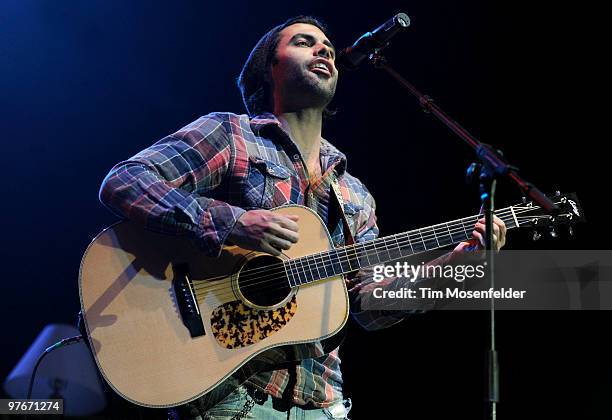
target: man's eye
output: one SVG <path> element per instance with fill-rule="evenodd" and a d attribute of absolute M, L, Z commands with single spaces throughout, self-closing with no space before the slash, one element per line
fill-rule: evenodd
<path fill-rule="evenodd" d="M 297 40 L 296 45 L 300 46 L 304 45 L 307 46 L 309 45 L 307 41 L 303 40 L 299 41 L 298 42 Z"/>

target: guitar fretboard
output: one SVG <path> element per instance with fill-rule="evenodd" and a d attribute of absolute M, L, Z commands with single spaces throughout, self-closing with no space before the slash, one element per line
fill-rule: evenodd
<path fill-rule="evenodd" d="M 457 220 L 397 234 L 326 251 L 285 261 L 283 265 L 291 288 L 320 280 L 357 271 L 361 269 L 448 246 L 471 239 L 475 223 L 484 216 L 478 214 Z M 516 210 L 518 206 L 512 206 L 495 211 L 496 215 L 503 220 L 507 228 L 511 229 L 519 226 Z"/>

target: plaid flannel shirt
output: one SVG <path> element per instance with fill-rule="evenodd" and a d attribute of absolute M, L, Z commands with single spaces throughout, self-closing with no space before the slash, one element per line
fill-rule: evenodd
<path fill-rule="evenodd" d="M 376 222 L 374 199 L 362 183 L 346 171 L 346 156 L 322 138 L 320 156 L 322 175 L 318 180 L 310 180 L 299 150 L 273 114 L 264 114 L 255 118 L 229 113 L 212 113 L 202 117 L 137 154 L 113 167 L 101 186 L 100 199 L 107 207 L 120 216 L 137 222 L 149 229 L 168 234 L 189 236 L 207 255 L 218 256 L 229 233 L 240 216 L 249 209 L 272 208 L 286 204 L 299 204 L 315 210 L 329 229 L 334 245 L 345 245 L 342 217 L 330 211 L 332 175 L 338 179 L 347 218 L 356 243 L 375 239 L 379 232 Z M 294 404 L 302 405 L 310 403 L 320 407 L 325 407 L 342 398 L 342 379 L 337 348 L 328 354 L 302 361 L 296 368 L 296 381 L 292 394 Z M 363 269 L 348 283 L 352 316 L 367 330 L 385 328 L 398 322 L 407 314 L 399 311 L 365 311 L 361 309 L 365 300 L 370 299 L 372 287 L 396 288 L 393 279 L 373 284 L 371 269 Z M 289 382 L 289 373 L 286 368 L 273 371 L 259 373 L 249 379 L 249 383 L 280 399 Z"/>

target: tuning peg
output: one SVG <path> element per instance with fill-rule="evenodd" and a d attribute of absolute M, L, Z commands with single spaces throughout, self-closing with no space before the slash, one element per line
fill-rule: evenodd
<path fill-rule="evenodd" d="M 574 231 L 572 226 L 571 225 L 568 227 L 568 231 L 569 235 L 573 237 L 574 235 Z"/>
<path fill-rule="evenodd" d="M 558 235 L 554 227 L 551 227 L 549 233 L 552 238 L 557 238 L 558 236 Z"/>
<path fill-rule="evenodd" d="M 522 203 L 525 204 L 527 203 L 527 198 L 526 196 L 522 196 Z"/>
<path fill-rule="evenodd" d="M 534 241 L 538 241 L 543 236 L 536 230 L 534 230 L 532 234 L 532 238 L 530 238 Z"/>
<path fill-rule="evenodd" d="M 561 195 L 560 191 L 558 189 L 556 192 L 555 190 L 555 195 L 556 197 L 560 197 Z"/>

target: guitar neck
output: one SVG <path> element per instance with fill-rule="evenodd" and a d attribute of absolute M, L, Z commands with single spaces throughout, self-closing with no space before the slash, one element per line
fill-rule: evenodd
<path fill-rule="evenodd" d="M 477 221 L 484 216 L 479 214 L 452 221 L 355 244 L 333 249 L 323 252 L 285 261 L 284 264 L 290 286 L 294 287 L 336 276 L 350 273 L 365 268 L 381 264 L 466 241 L 472 238 L 472 232 Z M 511 206 L 497 210 L 495 214 L 503 221 L 508 229 L 521 226 L 521 220 L 528 219 L 520 215 L 536 208 L 530 204 L 520 206 Z"/>

